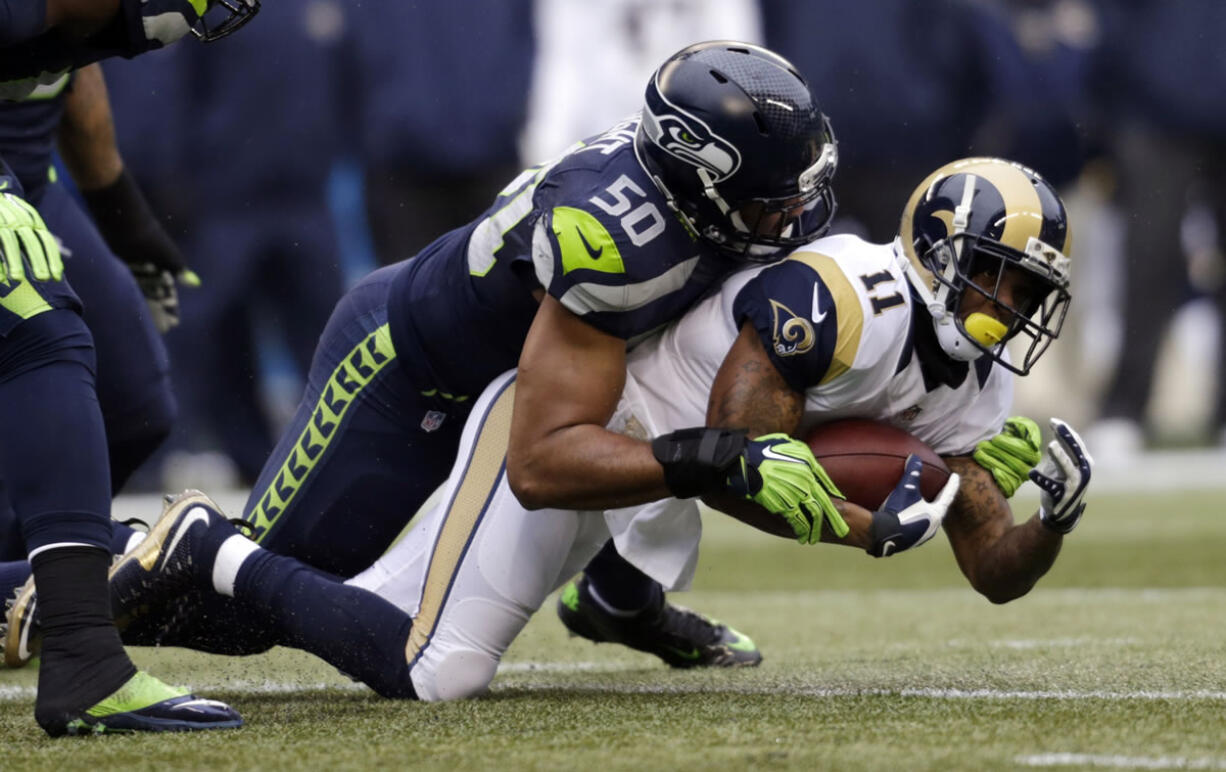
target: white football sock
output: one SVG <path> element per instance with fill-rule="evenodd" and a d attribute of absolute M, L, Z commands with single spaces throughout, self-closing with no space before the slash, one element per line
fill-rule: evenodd
<path fill-rule="evenodd" d="M 216 592 L 225 596 L 234 597 L 237 576 L 245 560 L 253 553 L 261 549 L 257 544 L 244 536 L 235 534 L 224 541 L 218 551 L 213 568 L 212 579 Z"/>

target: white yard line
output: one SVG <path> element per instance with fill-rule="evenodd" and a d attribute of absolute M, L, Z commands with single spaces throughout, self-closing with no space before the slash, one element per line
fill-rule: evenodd
<path fill-rule="evenodd" d="M 657 694 L 718 693 L 750 695 L 785 694 L 824 698 L 863 697 L 909 697 L 944 700 L 1049 700 L 1060 701 L 1083 700 L 1123 701 L 1226 701 L 1226 691 L 1208 690 L 1146 690 L 1124 691 L 1102 690 L 1012 690 L 927 687 L 888 689 L 841 687 L 802 687 L 771 684 L 743 686 L 723 684 L 717 686 L 705 682 L 692 684 L 646 685 L 637 683 L 617 684 L 566 684 L 567 691 Z M 363 685 L 351 682 L 320 682 L 228 680 L 220 682 L 191 684 L 191 689 L 202 693 L 221 692 L 258 695 L 328 691 L 367 691 Z M 563 663 L 517 662 L 503 664 L 499 674 L 546 673 L 613 673 L 642 669 L 636 665 L 622 665 L 587 662 Z M 0 685 L 0 701 L 31 699 L 35 696 L 35 686 Z M 557 682 L 524 682 L 517 679 L 510 683 L 494 685 L 494 692 L 503 688 L 545 691 L 560 688 Z"/>
<path fill-rule="evenodd" d="M 1157 757 L 1137 757 L 1118 755 L 1109 755 L 1074 753 L 1044 753 L 1016 757 L 1013 761 L 1026 766 L 1041 767 L 1088 766 L 1121 769 L 1198 769 L 1219 770 L 1226 769 L 1226 760 L 1213 758 Z"/>
<path fill-rule="evenodd" d="M 757 686 L 713 685 L 709 683 L 648 686 L 634 683 L 623 685 L 607 684 L 566 684 L 567 691 L 658 694 L 717 693 L 745 695 L 783 694 L 824 698 L 861 697 L 911 697 L 942 700 L 1044 700 L 1063 701 L 1086 700 L 1121 701 L 1226 701 L 1226 691 L 1210 690 L 1148 690 L 1126 691 L 1092 690 L 1015 690 L 944 688 L 938 687 L 904 688 L 811 687 L 768 684 Z M 559 688 L 556 683 L 533 683 L 515 682 L 511 687 L 516 689 L 547 690 Z"/>

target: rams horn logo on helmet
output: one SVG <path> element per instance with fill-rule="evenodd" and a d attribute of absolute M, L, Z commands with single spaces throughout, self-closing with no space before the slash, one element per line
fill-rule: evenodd
<path fill-rule="evenodd" d="M 714 182 L 721 182 L 729 178 L 741 167 L 740 152 L 730 143 L 712 132 L 706 124 L 695 116 L 680 112 L 654 114 L 645 110 L 643 116 L 643 124 L 652 142 L 674 157 L 711 173 Z"/>

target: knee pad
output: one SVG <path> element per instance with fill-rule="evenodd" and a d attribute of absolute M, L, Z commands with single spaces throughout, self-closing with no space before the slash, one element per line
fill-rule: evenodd
<path fill-rule="evenodd" d="M 463 699 L 477 696 L 485 692 L 497 671 L 498 661 L 487 653 L 471 649 L 453 649 L 445 654 L 427 670 L 421 662 L 413 669 L 412 676 L 413 685 L 417 695 L 422 701 L 441 701 Z"/>

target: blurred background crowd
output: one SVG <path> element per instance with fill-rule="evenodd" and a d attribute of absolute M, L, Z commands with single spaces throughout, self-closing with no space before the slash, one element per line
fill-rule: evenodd
<path fill-rule="evenodd" d="M 1098 460 L 1110 463 L 1152 448 L 1226 444 L 1224 275 L 1219 235 L 1226 222 L 1226 3 L 1221 0 L 515 0 L 266 0 L 258 19 L 241 33 L 209 46 L 178 45 L 135 62 L 109 61 L 105 67 L 123 157 L 204 284 L 181 292 L 182 324 L 167 335 L 181 417 L 169 444 L 144 469 L 134 484 L 164 489 L 252 483 L 295 402 L 315 340 L 344 288 L 375 266 L 409 258 L 433 238 L 479 214 L 520 167 L 543 160 L 637 109 L 650 72 L 677 48 L 702 39 L 733 38 L 763 43 L 792 60 L 808 79 L 839 138 L 838 229 L 889 241 L 910 190 L 939 164 L 971 154 L 1004 155 L 1032 166 L 1064 190 L 1074 226 L 1074 309 L 1061 338 L 1034 374 L 1020 382 L 1016 411 L 1040 419 L 1057 414 L 1083 428 Z"/>

